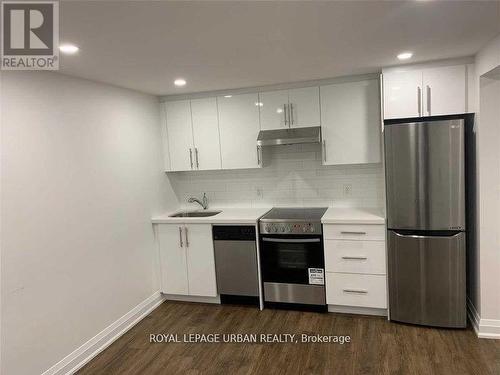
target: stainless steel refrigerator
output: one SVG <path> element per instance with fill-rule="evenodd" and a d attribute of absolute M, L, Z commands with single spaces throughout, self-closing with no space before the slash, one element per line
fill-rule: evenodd
<path fill-rule="evenodd" d="M 465 192 L 465 125 L 463 117 L 454 119 L 421 120 L 413 122 L 400 122 L 394 121 L 384 124 L 387 202 L 389 305 L 390 320 L 408 323 L 442 327 L 466 327 L 466 237 Z"/>

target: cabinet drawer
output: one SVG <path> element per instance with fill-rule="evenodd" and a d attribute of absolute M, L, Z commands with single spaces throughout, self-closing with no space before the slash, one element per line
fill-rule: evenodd
<path fill-rule="evenodd" d="M 385 241 L 385 225 L 367 224 L 368 225 L 350 224 L 330 224 L 328 225 L 324 225 L 323 229 L 324 235 L 324 239 L 337 239 L 360 240 L 381 240 Z"/>
<path fill-rule="evenodd" d="M 382 275 L 372 275 L 350 274 L 334 273 L 326 272 L 326 288 L 327 304 L 363 307 L 380 308 L 387 308 L 386 276 Z"/>
<path fill-rule="evenodd" d="M 342 240 L 326 240 L 324 244 L 325 248 L 325 271 L 330 272 L 361 273 L 362 274 L 386 274 L 386 266 L 385 241 L 364 241 Z"/>

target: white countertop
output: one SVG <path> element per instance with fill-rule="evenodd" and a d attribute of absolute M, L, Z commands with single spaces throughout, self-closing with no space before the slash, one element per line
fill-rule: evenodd
<path fill-rule="evenodd" d="M 324 224 L 385 224 L 385 218 L 382 211 L 374 209 L 362 208 L 340 208 L 330 207 L 325 213 L 320 221 Z"/>
<path fill-rule="evenodd" d="M 272 207 L 254 208 L 223 208 L 209 207 L 207 211 L 223 211 L 213 216 L 205 217 L 170 217 L 168 216 L 181 211 L 195 211 L 188 209 L 179 209 L 175 211 L 156 216 L 152 218 L 152 224 L 171 223 L 197 223 L 220 224 L 256 224 L 259 218 L 270 210 Z"/>

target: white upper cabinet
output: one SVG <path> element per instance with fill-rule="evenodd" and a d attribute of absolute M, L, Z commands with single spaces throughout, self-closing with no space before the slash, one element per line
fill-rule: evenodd
<path fill-rule="evenodd" d="M 219 133 L 219 128 L 216 98 L 204 98 L 200 99 L 191 100 L 191 106 L 192 122 L 194 145 L 194 154 L 193 169 L 203 170 L 220 169 L 221 163 Z"/>
<path fill-rule="evenodd" d="M 308 87 L 304 88 L 293 89 L 289 90 L 289 105 L 290 121 L 291 127 L 305 127 L 320 126 L 320 106 L 319 87 Z"/>
<path fill-rule="evenodd" d="M 388 119 L 414 117 L 418 117 L 422 116 L 421 112 L 422 90 L 422 72 L 419 70 L 411 70 L 409 71 L 397 71 L 383 74 L 384 96 L 384 118 Z"/>
<path fill-rule="evenodd" d="M 323 142 L 322 147 L 323 154 L 322 159 L 323 165 L 377 163 L 381 161 L 380 139 L 381 129 L 380 102 L 380 94 L 379 81 L 375 79 L 335 84 L 320 87 L 321 93 L 321 124 Z"/>
<path fill-rule="evenodd" d="M 465 65 L 458 65 L 454 66 L 442 66 L 420 69 L 415 67 L 404 70 L 397 69 L 384 71 L 383 75 L 384 95 L 384 119 L 389 119 L 413 117 L 458 114 L 467 112 L 467 69 Z"/>
<path fill-rule="evenodd" d="M 267 130 L 288 128 L 288 114 L 287 110 L 288 100 L 288 90 L 281 90 L 279 91 L 260 92 L 259 95 L 260 121 L 261 130 Z"/>
<path fill-rule="evenodd" d="M 465 65 L 458 66 L 453 66 L 432 68 L 423 70 L 423 116 L 430 116 L 466 113 L 466 82 L 467 78 Z"/>
<path fill-rule="evenodd" d="M 217 98 L 218 102 L 220 139 L 222 166 L 223 169 L 249 168 L 256 168 L 261 167 L 261 155 L 260 150 L 256 145 L 258 134 L 260 130 L 259 117 L 259 107 L 258 94 L 244 94 L 227 97 L 222 96 Z"/>
<path fill-rule="evenodd" d="M 168 149 L 170 157 L 170 171 L 182 171 L 191 170 L 193 167 L 194 150 L 192 129 L 190 100 L 184 100 L 182 101 L 165 102 L 165 110 L 166 130 L 168 138 Z"/>
<path fill-rule="evenodd" d="M 266 130 L 280 129 L 294 127 L 301 127 L 320 126 L 319 87 L 307 87 L 303 88 L 264 92 L 259 93 L 259 102 L 261 129 Z"/>

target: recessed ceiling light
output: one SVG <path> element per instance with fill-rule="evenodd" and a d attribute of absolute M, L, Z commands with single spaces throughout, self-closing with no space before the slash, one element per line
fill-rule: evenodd
<path fill-rule="evenodd" d="M 397 58 L 400 60 L 405 60 L 410 59 L 413 55 L 413 53 L 411 52 L 403 52 L 399 54 L 398 53 Z"/>
<path fill-rule="evenodd" d="M 176 86 L 181 87 L 186 85 L 186 80 L 181 78 L 179 78 L 175 80 L 174 83 Z"/>
<path fill-rule="evenodd" d="M 261 107 L 263 106 L 263 103 L 261 102 L 255 102 L 255 105 Z"/>
<path fill-rule="evenodd" d="M 60 51 L 66 54 L 74 54 L 78 52 L 79 51 L 79 47 L 75 45 L 71 44 L 63 44 L 59 46 Z"/>
<path fill-rule="evenodd" d="M 230 98 L 233 96 L 231 95 L 225 95 L 224 98 Z"/>

